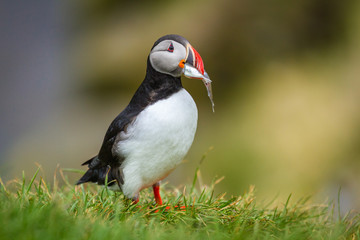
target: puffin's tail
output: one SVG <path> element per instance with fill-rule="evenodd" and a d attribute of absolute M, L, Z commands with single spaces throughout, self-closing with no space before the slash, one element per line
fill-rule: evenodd
<path fill-rule="evenodd" d="M 109 187 L 110 186 L 116 183 L 119 185 L 124 183 L 123 178 L 118 167 L 111 168 L 109 165 L 101 166 L 98 165 L 100 164 L 96 164 L 100 161 L 99 160 L 97 156 L 89 160 L 82 164 L 83 165 L 88 165 L 89 168 L 85 174 L 80 178 L 76 184 L 77 185 L 88 182 L 91 182 L 96 183 L 100 185 L 104 185 L 107 177 L 107 181 Z"/>

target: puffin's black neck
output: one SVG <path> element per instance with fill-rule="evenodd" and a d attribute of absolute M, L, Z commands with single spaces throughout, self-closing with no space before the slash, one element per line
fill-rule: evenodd
<path fill-rule="evenodd" d="M 182 89 L 181 77 L 176 77 L 156 71 L 151 65 L 149 58 L 148 57 L 147 64 L 147 68 L 146 75 L 144 80 L 139 87 L 133 97 L 129 105 L 135 105 L 138 107 L 144 108 L 149 105 L 159 100 L 164 99 L 168 97 Z"/>

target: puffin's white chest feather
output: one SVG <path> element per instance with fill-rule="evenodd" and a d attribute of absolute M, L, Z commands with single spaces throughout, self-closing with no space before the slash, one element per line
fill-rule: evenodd
<path fill-rule="evenodd" d="M 126 158 L 121 167 L 124 174 L 124 184 L 121 189 L 125 195 L 130 198 L 134 197 L 140 190 L 149 186 L 166 177 L 182 160 L 188 151 L 193 141 L 196 130 L 198 114 L 195 102 L 186 90 L 182 89 L 168 98 L 157 102 L 149 106 L 141 112 L 131 126 L 128 127 L 126 132 L 121 133 L 121 140 L 117 146 L 117 152 Z"/>

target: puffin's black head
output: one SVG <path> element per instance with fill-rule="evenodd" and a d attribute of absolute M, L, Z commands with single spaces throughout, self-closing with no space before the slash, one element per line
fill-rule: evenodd
<path fill-rule="evenodd" d="M 172 34 L 170 35 L 166 35 L 158 39 L 154 44 L 149 55 L 150 63 L 155 70 L 162 73 L 168 74 L 175 77 L 180 77 L 183 72 L 185 73 L 185 76 L 192 78 L 197 78 L 201 79 L 204 75 L 208 78 L 207 74 L 205 73 L 204 66 L 202 59 L 198 52 L 194 49 L 186 39 L 178 35 Z M 190 74 L 186 74 L 190 71 L 184 72 L 184 71 L 185 64 L 189 68 L 195 68 L 193 72 L 197 73 L 197 76 Z"/>

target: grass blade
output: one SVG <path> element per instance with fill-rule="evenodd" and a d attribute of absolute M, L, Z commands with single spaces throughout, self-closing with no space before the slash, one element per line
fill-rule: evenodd
<path fill-rule="evenodd" d="M 27 194 L 28 194 L 30 190 L 37 175 L 40 169 L 39 167 L 33 176 L 27 188 L 26 193 Z"/>

